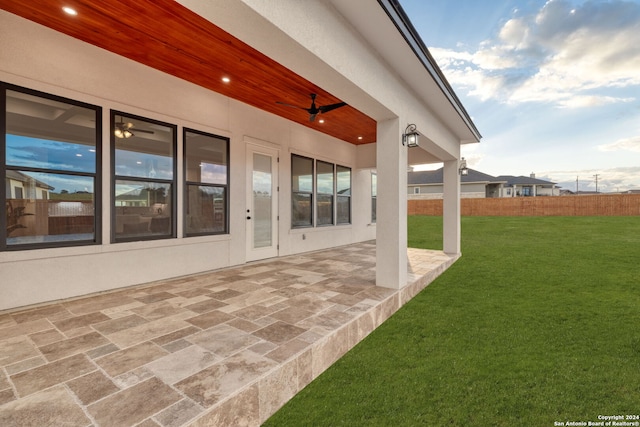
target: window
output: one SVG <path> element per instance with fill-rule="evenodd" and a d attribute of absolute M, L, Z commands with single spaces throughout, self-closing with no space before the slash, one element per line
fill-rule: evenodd
<path fill-rule="evenodd" d="M 335 173 L 333 164 L 321 161 L 317 161 L 316 190 L 317 188 L 316 206 L 317 226 L 334 225 L 334 196 L 335 188 L 334 177 Z"/>
<path fill-rule="evenodd" d="M 420 194 L 420 187 L 414 187 L 414 194 Z"/>
<path fill-rule="evenodd" d="M 351 223 L 351 169 L 343 166 L 336 166 L 336 178 L 337 186 L 336 184 L 337 200 L 337 224 L 347 224 Z"/>
<path fill-rule="evenodd" d="M 308 158 L 296 155 L 292 155 L 292 227 L 313 227 L 313 177 L 314 173 L 313 166 L 313 159 Z"/>
<path fill-rule="evenodd" d="M 292 228 L 320 226 L 327 226 L 337 224 L 351 224 L 351 169 L 349 168 L 293 154 L 292 159 Z"/>
<path fill-rule="evenodd" d="M 6 183 L 0 189 L 0 203 L 6 207 L 5 214 L 0 216 L 0 249 L 22 249 L 93 244 L 100 242 L 100 218 L 95 216 L 100 210 L 100 191 L 101 111 L 99 107 L 27 89 L 0 83 L 0 107 L 5 120 L 0 120 L 3 140 L 0 144 L 1 173 Z"/>
<path fill-rule="evenodd" d="M 185 202 L 185 232 L 187 236 L 213 234 L 223 234 L 228 233 L 229 143 L 229 139 L 189 129 L 183 129 L 183 136 L 184 146 L 186 195 Z"/>
<path fill-rule="evenodd" d="M 175 237 L 175 187 L 176 165 L 175 159 L 176 135 L 176 126 L 140 117 L 113 111 L 111 112 L 113 195 L 113 241 L 118 242 L 125 241 L 154 239 Z"/>
<path fill-rule="evenodd" d="M 377 174 L 372 172 L 371 177 L 371 222 L 376 224 L 377 216 Z"/>

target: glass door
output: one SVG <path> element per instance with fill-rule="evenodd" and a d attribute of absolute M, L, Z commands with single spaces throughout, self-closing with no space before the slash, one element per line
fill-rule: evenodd
<path fill-rule="evenodd" d="M 278 185 L 277 181 L 278 173 L 278 150 L 247 144 L 247 181 L 250 185 L 247 197 L 246 221 L 247 247 L 247 261 L 263 259 L 278 256 Z"/>

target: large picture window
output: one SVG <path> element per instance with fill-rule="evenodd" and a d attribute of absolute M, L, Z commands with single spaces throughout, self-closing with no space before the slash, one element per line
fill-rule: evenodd
<path fill-rule="evenodd" d="M 185 231 L 187 236 L 228 233 L 229 145 L 229 139 L 189 129 L 184 129 L 183 134 L 184 148 L 186 193 L 185 204 Z"/>
<path fill-rule="evenodd" d="M 100 219 L 95 214 L 100 211 L 100 193 L 101 107 L 0 83 L 0 106 L 3 119 L 0 123 L 3 140 L 0 144 L 1 175 L 6 184 L 0 188 L 0 201 L 6 208 L 4 215 L 0 215 L 0 249 L 23 249 L 100 243 Z"/>
<path fill-rule="evenodd" d="M 292 228 L 351 224 L 351 169 L 346 167 L 293 154 L 292 159 Z"/>
<path fill-rule="evenodd" d="M 175 188 L 176 166 L 175 158 L 176 138 L 176 126 L 140 117 L 112 111 L 111 116 L 112 143 L 113 203 L 113 241 L 117 242 L 175 237 Z"/>

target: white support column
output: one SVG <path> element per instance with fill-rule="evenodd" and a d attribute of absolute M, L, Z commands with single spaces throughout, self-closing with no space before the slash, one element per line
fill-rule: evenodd
<path fill-rule="evenodd" d="M 443 177 L 443 183 L 444 187 L 443 194 L 443 249 L 445 253 L 457 255 L 461 253 L 461 247 L 460 242 L 461 236 L 460 217 L 461 213 L 460 202 L 460 185 L 459 162 L 458 159 L 444 162 Z"/>
<path fill-rule="evenodd" d="M 399 289 L 405 286 L 407 282 L 407 154 L 408 148 L 402 145 L 401 139 L 404 128 L 401 124 L 398 118 L 377 123 L 377 188 L 376 259 L 376 284 L 383 287 Z"/>

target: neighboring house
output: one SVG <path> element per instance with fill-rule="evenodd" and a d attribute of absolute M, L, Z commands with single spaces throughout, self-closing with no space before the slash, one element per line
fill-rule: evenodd
<path fill-rule="evenodd" d="M 534 173 L 529 177 L 521 176 L 517 177 L 504 175 L 496 177 L 468 168 L 468 174 L 461 176 L 461 198 L 495 198 L 541 196 L 560 196 L 560 191 L 555 183 L 535 178 Z M 408 176 L 408 199 L 439 199 L 443 197 L 443 169 L 431 170 L 433 171 L 409 171 Z"/>
<path fill-rule="evenodd" d="M 78 2 L 77 16 L 65 15 L 58 0 L 2 2 L 0 13 L 0 124 L 7 154 L 0 166 L 0 179 L 28 172 L 50 189 L 50 199 L 61 200 L 62 189 L 80 223 L 63 216 L 41 229 L 27 228 L 9 237 L 7 217 L 0 218 L 0 310 L 77 296 L 277 257 L 377 239 L 376 283 L 396 289 L 407 284 L 407 165 L 443 162 L 443 247 L 445 252 L 460 255 L 460 145 L 479 142 L 480 134 L 396 0 L 221 0 L 215 1 L 157 0 Z M 416 128 L 419 148 L 409 148 L 401 136 Z M 0 205 L 9 202 L 14 192 L 0 191 Z"/>
<path fill-rule="evenodd" d="M 5 209 L 5 228 L 8 239 L 20 235 L 28 234 L 27 230 L 32 231 L 37 230 L 43 232 L 47 232 L 46 219 L 38 223 L 33 219 L 36 214 L 44 211 L 37 208 L 44 205 L 49 198 L 50 192 L 54 188 L 38 180 L 26 173 L 14 170 L 7 170 L 5 176 L 5 192 L 6 196 Z"/>
<path fill-rule="evenodd" d="M 45 200 L 49 199 L 50 190 L 51 192 L 55 188 L 47 184 L 32 177 L 25 173 L 14 170 L 7 170 L 5 176 L 6 190 L 6 199 L 31 199 L 35 200 L 38 199 Z"/>
<path fill-rule="evenodd" d="M 502 175 L 497 177 L 498 180 L 506 181 L 503 194 L 501 197 L 522 197 L 551 196 L 560 196 L 560 190 L 555 183 L 548 181 L 539 179 L 532 173 L 529 177 L 521 176 L 517 176 Z"/>
<path fill-rule="evenodd" d="M 503 187 L 507 182 L 487 174 L 472 169 L 468 169 L 468 175 L 461 175 L 461 198 L 487 198 L 504 197 Z M 422 171 L 410 171 L 408 174 L 408 199 L 441 199 L 443 196 L 443 168 L 436 169 L 438 170 Z"/>

